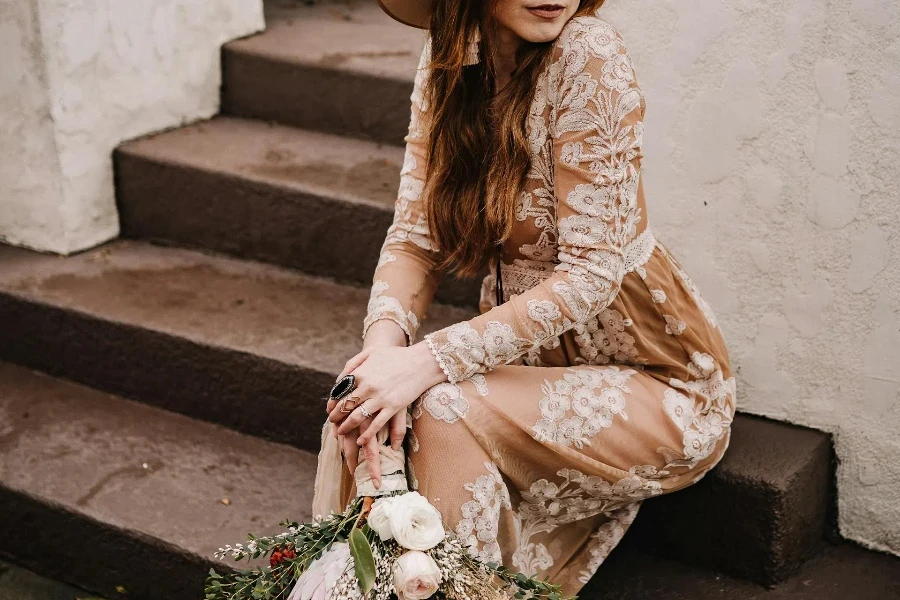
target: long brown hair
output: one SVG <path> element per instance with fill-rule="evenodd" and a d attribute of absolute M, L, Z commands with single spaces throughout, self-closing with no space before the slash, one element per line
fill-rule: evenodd
<path fill-rule="evenodd" d="M 526 122 L 539 75 L 551 55 L 553 42 L 521 44 L 516 56 L 516 67 L 507 86 L 494 97 L 496 75 L 491 58 L 495 44 L 493 10 L 499 0 L 434 0 L 432 14 L 430 74 L 425 91 L 430 110 L 428 141 L 429 156 L 424 194 L 430 231 L 442 253 L 440 268 L 461 276 L 476 276 L 512 229 L 516 201 L 530 169 L 530 154 L 526 129 Z M 479 63 L 465 66 L 468 42 L 477 31 L 481 36 Z M 576 16 L 594 12 L 605 0 L 581 0 Z"/>

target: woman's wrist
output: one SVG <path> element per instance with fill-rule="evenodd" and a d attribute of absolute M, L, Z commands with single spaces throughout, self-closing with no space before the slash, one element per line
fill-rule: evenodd
<path fill-rule="evenodd" d="M 431 350 L 425 341 L 421 341 L 409 347 L 413 356 L 412 361 L 417 367 L 417 372 L 421 373 L 428 387 L 447 381 L 446 375 L 441 368 Z"/>
<path fill-rule="evenodd" d="M 397 323 L 390 319 L 384 318 L 376 321 L 371 324 L 368 329 L 363 344 L 363 348 L 367 348 L 373 346 L 397 346 L 404 347 L 408 345 L 408 338 L 406 333 Z"/>

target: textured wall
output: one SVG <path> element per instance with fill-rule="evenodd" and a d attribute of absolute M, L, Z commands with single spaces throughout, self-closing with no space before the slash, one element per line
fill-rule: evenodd
<path fill-rule="evenodd" d="M 16 243 L 28 239 L 35 247 L 49 247 L 63 235 L 65 229 L 60 210 L 62 199 L 61 178 L 47 91 L 47 78 L 42 59 L 39 22 L 36 4 L 19 0 L 0 0 L 0 238 Z"/>
<path fill-rule="evenodd" d="M 900 5 L 894 0 L 611 0 L 600 13 L 623 32 L 648 100 L 645 170 L 651 225 L 683 262 L 719 315 L 739 377 L 739 409 L 833 432 L 840 463 L 838 470 L 840 524 L 843 535 L 878 549 L 900 552 L 900 254 Z"/>
<path fill-rule="evenodd" d="M 0 239 L 28 247 L 67 253 L 92 246 L 119 234 L 114 199 L 111 150 L 123 140 L 215 114 L 218 107 L 220 77 L 219 56 L 221 43 L 263 28 L 262 4 L 256 0 L 0 0 L 0 150 L 4 158 L 0 173 Z"/>

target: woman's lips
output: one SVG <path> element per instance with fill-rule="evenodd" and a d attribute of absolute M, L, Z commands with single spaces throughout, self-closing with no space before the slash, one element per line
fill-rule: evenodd
<path fill-rule="evenodd" d="M 542 4 L 542 5 L 531 7 L 527 9 L 533 14 L 541 18 L 548 19 L 554 19 L 562 15 L 565 9 L 563 6 L 556 4 Z"/>

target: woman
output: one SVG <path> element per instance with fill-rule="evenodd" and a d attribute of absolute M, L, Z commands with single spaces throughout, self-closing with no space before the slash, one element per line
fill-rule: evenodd
<path fill-rule="evenodd" d="M 726 349 L 713 313 L 676 260 L 649 230 L 641 173 L 644 100 L 621 36 L 595 14 L 604 0 L 559 0 L 539 5 L 540 0 L 381 0 L 383 8 L 398 20 L 417 26 L 433 25 L 416 75 L 406 153 L 395 217 L 382 248 L 363 330 L 364 348 L 343 370 L 357 378 L 351 404 L 328 402 L 329 420 L 353 471 L 360 445 L 368 458 L 380 451 L 375 434 L 388 426 L 392 446 L 399 448 L 407 428 L 407 407 L 412 419 L 408 443 L 412 481 L 480 557 L 563 584 L 566 593 L 576 593 L 620 540 L 645 499 L 681 489 L 697 481 L 720 460 L 729 443 L 736 394 Z M 479 316 L 432 333 L 415 344 L 417 330 L 443 273 L 477 274 L 488 262 L 492 272 L 484 279 Z M 338 476 L 320 471 L 317 483 L 317 506 L 341 510 L 355 489 L 345 469 L 339 494 L 328 501 L 326 489 Z M 370 461 L 376 485 L 378 461 Z"/>

